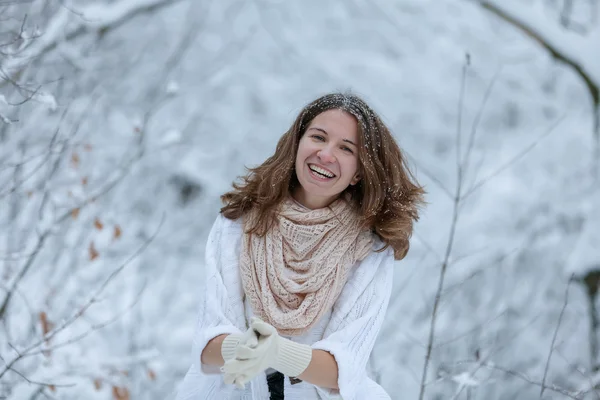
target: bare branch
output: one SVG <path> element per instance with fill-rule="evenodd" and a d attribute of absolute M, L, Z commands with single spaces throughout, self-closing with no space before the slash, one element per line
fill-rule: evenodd
<path fill-rule="evenodd" d="M 40 354 L 73 344 L 81 340 L 94 332 L 102 329 L 115 322 L 132 309 L 139 301 L 146 287 L 145 282 L 142 287 L 131 303 L 109 319 L 101 323 L 92 325 L 88 330 L 64 341 L 50 346 L 46 346 L 42 349 L 38 350 L 33 350 L 22 354 L 22 358 L 24 358 Z M 90 299 L 89 304 L 97 302 L 96 300 L 92 301 Z M 148 242 L 148 243 L 153 240 L 151 237 Z M 129 263 L 133 258 L 128 261 Z M 79 314 L 83 316 L 83 313 Z"/>
<path fill-rule="evenodd" d="M 486 368 L 503 372 L 507 374 L 518 378 L 530 384 L 541 387 L 542 389 L 552 391 L 575 400 L 582 400 L 583 395 L 588 394 L 585 392 L 571 392 L 567 390 L 555 385 L 551 385 L 536 381 L 532 379 L 523 373 L 516 371 L 503 367 L 490 363 L 485 362 L 480 365 Z M 472 363 L 478 363 L 475 361 L 469 361 Z M 467 362 L 461 362 L 464 363 L 469 363 Z"/>
<path fill-rule="evenodd" d="M 585 64 L 577 54 L 579 47 L 573 47 L 573 43 L 578 43 L 583 41 L 579 35 L 571 34 L 567 31 L 553 32 L 548 32 L 544 29 L 550 29 L 548 24 L 541 25 L 533 23 L 533 17 L 528 19 L 526 14 L 532 10 L 526 6 L 522 6 L 518 9 L 521 14 L 509 11 L 516 5 L 512 4 L 510 9 L 508 6 L 502 6 L 497 2 L 493 0 L 479 0 L 481 6 L 510 24 L 516 27 L 543 47 L 552 54 L 552 56 L 574 69 L 577 74 L 584 80 L 596 104 L 600 103 L 600 76 L 600 72 Z M 565 39 L 562 41 L 556 41 L 559 37 Z"/>
<path fill-rule="evenodd" d="M 470 55 L 467 53 L 465 57 L 465 62 L 462 68 L 462 75 L 459 96 L 457 115 L 456 140 L 456 155 L 457 177 L 458 182 L 462 182 L 463 172 L 463 166 L 461 161 L 462 133 L 462 118 L 463 110 L 464 94 L 466 83 L 466 76 L 467 70 L 470 65 Z M 460 186 L 458 186 L 457 191 L 460 192 Z"/>
<path fill-rule="evenodd" d="M 507 310 L 505 309 L 493 317 L 482 323 L 477 324 L 466 331 L 452 338 L 445 340 L 443 342 L 439 342 L 435 345 L 435 349 L 459 340 L 480 329 L 484 326 L 496 320 L 506 314 Z"/>
<path fill-rule="evenodd" d="M 454 196 L 448 188 L 443 184 L 439 178 L 438 178 L 431 172 L 420 163 L 419 163 L 417 159 L 411 155 L 408 151 L 404 150 L 404 154 L 406 154 L 412 164 L 416 166 L 419 172 L 421 172 L 435 183 L 446 195 L 449 199 L 453 199 Z"/>
<path fill-rule="evenodd" d="M 74 24 L 69 24 L 69 30 L 65 33 L 62 28 L 66 27 L 69 22 L 73 22 L 70 17 L 74 14 L 72 10 L 62 7 L 46 27 L 46 34 L 33 41 L 30 45 L 22 51 L 19 58 L 12 58 L 1 64 L 0 69 L 7 71 L 7 76 L 18 76 L 32 59 L 41 57 L 55 49 L 61 40 L 70 41 L 91 31 L 100 31 L 105 33 L 120 26 L 137 15 L 154 12 L 158 9 L 175 4 L 181 0 L 122 0 L 108 4 L 100 2 L 89 4 L 77 11 L 78 19 Z"/>
<path fill-rule="evenodd" d="M 0 379 L 19 361 L 25 357 L 30 355 L 38 348 L 71 325 L 78 319 L 94 304 L 99 301 L 99 296 L 113 279 L 134 259 L 145 250 L 158 234 L 165 218 L 164 213 L 158 226 L 154 233 L 126 260 L 108 276 L 85 304 L 81 308 L 55 328 L 46 334 L 39 340 L 35 342 L 22 351 L 15 350 L 18 355 L 6 364 L 5 368 L 0 371 Z M 84 333 L 69 340 L 79 340 L 91 332 L 84 332 Z M 68 341 L 58 346 L 65 346 Z M 39 351 L 45 351 L 48 349 L 44 348 Z"/>
<path fill-rule="evenodd" d="M 464 158 L 462 161 L 462 169 L 467 170 L 469 166 L 468 162 L 469 162 L 472 149 L 474 145 L 475 139 L 483 113 L 491 94 L 493 88 L 501 72 L 501 68 L 498 68 L 493 77 L 491 82 L 488 86 L 484 95 L 484 98 L 478 110 L 474 121 L 471 130 L 467 147 L 467 150 Z"/>
<path fill-rule="evenodd" d="M 32 322 L 35 318 L 33 308 L 29 302 L 29 301 L 23 292 L 18 288 L 13 288 L 12 290 L 19 296 L 25 305 L 31 316 Z M 0 289 L 2 289 L 8 293 L 10 289 L 0 282 Z"/>
<path fill-rule="evenodd" d="M 485 356 L 475 361 L 476 366 L 471 370 L 469 374 L 469 378 L 472 378 L 478 370 L 485 366 L 492 357 L 504 347 L 514 340 L 521 334 L 539 318 L 541 314 L 538 314 L 530 321 L 515 333 L 512 337 L 507 340 L 501 345 L 497 346 Z M 461 384 L 455 393 L 452 400 L 457 400 L 460 395 L 465 388 L 465 385 Z M 461 365 L 461 362 L 456 363 Z"/>
<path fill-rule="evenodd" d="M 37 257 L 47 238 L 50 233 L 50 229 L 45 232 L 39 237 L 31 256 L 24 265 L 16 276 L 5 297 L 0 308 L 0 320 L 3 319 L 7 310 L 13 294 L 16 289 L 19 282 L 25 275 Z"/>
<path fill-rule="evenodd" d="M 305 63 L 313 58 L 300 53 L 297 48 L 293 47 L 285 38 L 282 32 L 278 32 L 272 29 L 271 25 L 273 20 L 264 15 L 264 10 L 266 7 L 262 4 L 263 0 L 252 0 L 259 18 L 260 25 L 273 41 L 275 45 L 279 47 L 285 55 L 284 60 L 291 60 L 294 58 L 300 62 Z M 323 63 L 312 63 L 311 66 L 316 69 L 325 76 L 331 83 L 336 82 L 339 84 L 345 84 L 348 82 L 339 82 L 339 79 L 328 70 L 323 67 Z"/>
<path fill-rule="evenodd" d="M 553 57 L 571 67 L 584 82 L 590 94 L 593 107 L 593 135 L 595 143 L 593 155 L 594 161 L 593 173 L 596 178 L 599 173 L 600 163 L 600 72 L 593 57 L 585 57 L 588 53 L 595 54 L 600 43 L 600 34 L 594 35 L 594 33 L 584 37 L 548 24 L 539 23 L 531 13 L 532 8 L 518 4 L 513 4 L 509 7 L 495 0 L 477 0 L 481 6 L 523 32 L 552 54 Z"/>
<path fill-rule="evenodd" d="M 42 382 L 34 380 L 28 378 L 22 373 L 17 370 L 13 367 L 10 368 L 10 371 L 18 375 L 26 381 L 31 384 L 40 385 L 38 386 L 47 387 L 53 386 L 56 387 L 72 387 L 77 385 L 75 384 L 62 384 L 52 383 Z"/>
<path fill-rule="evenodd" d="M 443 290 L 446 272 L 453 246 L 459 214 L 459 206 L 461 199 L 461 192 L 463 175 L 460 166 L 460 154 L 457 155 L 457 166 L 458 164 L 456 190 L 453 203 L 453 212 L 450 227 L 450 232 L 442 265 L 441 265 L 437 288 L 434 301 L 429 331 L 428 340 L 420 387 L 419 400 L 424 400 L 425 391 L 428 369 L 434 344 L 436 326 L 438 309 L 440 303 Z M 463 70 L 461 82 L 461 87 L 459 103 L 462 104 L 464 94 L 463 90 L 466 78 L 466 69 L 469 65 L 468 55 Z M 460 109 L 459 116 L 457 127 L 457 131 L 461 129 Z M 460 131 L 457 134 L 457 141 L 460 141 Z"/>
<path fill-rule="evenodd" d="M 573 273 L 567 284 L 567 289 L 566 287 L 564 301 L 558 320 L 556 328 L 554 332 L 548 356 L 545 367 L 541 386 L 540 395 L 540 399 L 542 399 L 545 387 L 546 380 L 551 358 L 562 319 L 565 310 L 568 302 L 569 289 L 574 276 Z"/>
<path fill-rule="evenodd" d="M 13 185 L 14 186 L 3 192 L 0 192 L 0 199 L 13 193 L 18 189 L 18 187 L 24 183 L 38 172 L 50 159 L 53 153 L 55 143 L 57 142 L 57 138 L 60 131 L 60 125 L 64 119 L 67 113 L 67 109 L 63 114 L 59 123 L 59 127 L 55 131 L 51 139 L 44 157 L 30 172 L 30 173 L 23 178 L 18 182 Z M 2 313 L 0 311 L 0 318 L 2 317 Z"/>
<path fill-rule="evenodd" d="M 559 349 L 556 349 L 556 352 L 559 356 L 568 366 L 574 370 L 585 380 L 589 383 L 589 387 L 595 396 L 597 400 L 600 400 L 600 391 L 595 390 L 597 385 L 595 385 L 590 375 L 585 373 L 583 369 L 578 366 L 573 364 L 561 353 Z"/>
<path fill-rule="evenodd" d="M 553 132 L 555 128 L 559 126 L 561 122 L 565 119 L 566 115 L 559 118 L 543 133 L 532 143 L 514 156 L 508 161 L 484 178 L 475 184 L 463 196 L 462 200 L 465 200 L 493 178 L 501 173 L 526 155 L 538 145 L 542 139 L 543 139 Z"/>

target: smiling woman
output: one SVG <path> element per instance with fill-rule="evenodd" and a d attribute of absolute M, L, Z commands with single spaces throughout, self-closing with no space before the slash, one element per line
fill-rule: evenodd
<path fill-rule="evenodd" d="M 382 324 L 391 293 L 394 260 L 403 259 L 409 248 L 409 241 L 424 193 L 407 168 L 401 150 L 380 118 L 363 100 L 354 95 L 334 93 L 322 97 L 307 105 L 279 141 L 274 155 L 248 173 L 221 198 L 225 204 L 211 231 L 207 245 L 203 296 L 194 338 L 192 365 L 179 390 L 178 400 L 229 399 L 337 398 L 350 399 L 390 399 L 384 390 L 366 375 L 366 364 Z"/>
<path fill-rule="evenodd" d="M 351 113 L 338 109 L 332 109 L 317 115 L 310 124 L 299 142 L 295 165 L 296 176 L 299 182 L 292 194 L 295 199 L 309 209 L 316 209 L 326 207 L 342 192 L 350 185 L 356 185 L 360 179 L 360 175 L 358 171 L 358 152 L 356 143 L 358 142 L 358 121 Z"/>

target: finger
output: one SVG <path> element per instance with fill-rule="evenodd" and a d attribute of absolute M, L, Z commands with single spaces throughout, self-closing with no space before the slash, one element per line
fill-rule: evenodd
<path fill-rule="evenodd" d="M 244 388 L 247 382 L 248 383 L 250 381 L 250 377 L 248 375 L 242 374 L 240 375 L 238 375 L 236 379 L 236 384 L 240 386 L 237 387 L 241 388 Z"/>
<path fill-rule="evenodd" d="M 248 375 L 244 374 L 224 374 L 223 379 L 225 384 L 232 384 L 237 386 L 241 383 L 243 386 L 247 381 L 248 383 L 249 379 Z"/>
<path fill-rule="evenodd" d="M 257 331 L 253 330 L 252 329 L 253 334 L 251 335 L 250 336 L 246 342 L 247 346 L 251 348 L 255 348 L 258 344 L 258 336 L 260 335 Z"/>
<path fill-rule="evenodd" d="M 236 375 L 235 374 L 231 374 L 225 373 L 223 377 L 224 383 L 227 384 L 234 384 L 236 379 Z"/>
<path fill-rule="evenodd" d="M 240 345 L 245 344 L 249 345 L 250 346 L 255 346 L 258 342 L 258 335 L 253 329 L 249 329 L 243 334 L 242 338 L 239 343 Z"/>
<path fill-rule="evenodd" d="M 259 321 L 252 324 L 252 328 L 258 332 L 259 334 L 267 336 L 277 333 L 276 329 L 274 327 L 267 323 L 262 321 Z"/>
<path fill-rule="evenodd" d="M 262 351 L 245 345 L 238 345 L 235 352 L 235 358 L 239 360 L 244 360 L 253 359 L 257 358 L 260 353 L 262 353 Z"/>

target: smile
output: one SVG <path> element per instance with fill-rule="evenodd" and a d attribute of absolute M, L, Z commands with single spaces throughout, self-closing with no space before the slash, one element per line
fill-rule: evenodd
<path fill-rule="evenodd" d="M 317 166 L 313 164 L 309 164 L 308 166 L 310 170 L 315 174 L 312 175 L 318 175 L 316 176 L 322 179 L 325 178 L 330 179 L 336 176 L 332 172 L 325 169 Z"/>

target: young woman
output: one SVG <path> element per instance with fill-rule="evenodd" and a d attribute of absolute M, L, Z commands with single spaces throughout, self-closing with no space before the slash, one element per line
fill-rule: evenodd
<path fill-rule="evenodd" d="M 367 376 L 366 365 L 384 319 L 392 288 L 394 260 L 400 260 L 407 254 L 413 223 L 417 219 L 424 192 L 409 172 L 401 151 L 383 121 L 365 102 L 355 95 L 334 93 L 321 97 L 306 106 L 280 140 L 273 155 L 261 165 L 253 169 L 222 198 L 224 205 L 209 235 L 206 251 L 205 279 L 193 346 L 193 362 L 179 390 L 177 400 L 254 399 L 390 399 L 384 390 Z"/>

